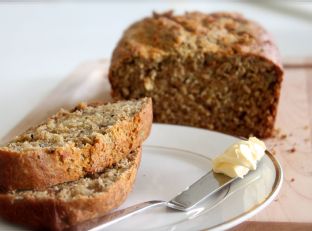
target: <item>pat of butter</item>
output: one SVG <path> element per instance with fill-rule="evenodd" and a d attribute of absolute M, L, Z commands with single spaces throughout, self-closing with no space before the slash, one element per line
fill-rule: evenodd
<path fill-rule="evenodd" d="M 217 173 L 222 173 L 228 176 L 233 178 L 238 177 L 242 178 L 251 170 L 255 170 L 257 167 L 257 162 L 261 160 L 265 153 L 266 147 L 264 143 L 255 137 L 251 137 L 247 140 L 242 140 L 232 145 L 222 154 L 218 156 L 214 159 L 212 163 L 213 167 L 213 171 Z"/>

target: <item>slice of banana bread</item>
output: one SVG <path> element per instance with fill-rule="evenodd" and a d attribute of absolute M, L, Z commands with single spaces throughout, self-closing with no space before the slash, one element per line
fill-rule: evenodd
<path fill-rule="evenodd" d="M 135 149 L 142 144 L 149 134 L 152 122 L 152 103 L 150 98 L 144 98 L 139 100 L 123 101 L 101 105 L 95 105 L 81 104 L 70 111 L 62 110 L 38 126 L 28 130 L 4 146 L 0 148 L 0 187 L 2 191 L 6 191 L 16 189 L 44 189 L 50 186 L 64 182 L 76 180 L 88 174 L 98 172 L 124 158 L 130 151 Z"/>
<path fill-rule="evenodd" d="M 102 215 L 119 206 L 124 201 L 131 190 L 135 179 L 141 156 L 141 148 L 138 148 L 116 164 L 100 173 L 71 182 L 65 183 L 51 187 L 44 191 L 27 190 L 25 191 L 14 191 L 7 193 L 0 193 L 0 216 L 9 221 L 23 225 L 36 230 L 62 230 L 85 220 Z"/>
<path fill-rule="evenodd" d="M 211 129 L 240 136 L 254 135 L 260 137 L 267 137 L 272 134 L 280 92 L 283 73 L 278 51 L 267 32 L 256 23 L 248 20 L 237 14 L 225 13 L 204 14 L 197 12 L 176 16 L 170 12 L 162 14 L 155 14 L 134 24 L 127 29 L 113 53 L 109 74 L 114 96 L 126 99 L 148 96 L 153 98 L 154 121 L 164 123 L 181 124 Z"/>

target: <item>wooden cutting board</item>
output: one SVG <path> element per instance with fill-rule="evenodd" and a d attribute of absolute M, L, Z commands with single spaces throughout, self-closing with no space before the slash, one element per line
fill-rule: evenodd
<path fill-rule="evenodd" d="M 249 221 L 235 228 L 235 230 L 278 230 L 283 229 L 294 230 L 292 229 L 301 230 L 312 229 L 312 116 L 312 65 L 305 65 L 289 63 L 286 66 L 286 75 L 283 84 L 276 125 L 277 132 L 275 137 L 265 141 L 272 152 L 276 153 L 276 156 L 281 163 L 284 171 L 284 182 L 279 195 L 270 205 Z M 21 132 L 30 126 L 36 124 L 55 112 L 61 107 L 70 108 L 80 101 L 110 100 L 110 88 L 107 78 L 108 63 L 106 60 L 89 62 L 82 64 L 44 99 L 34 108 L 32 112 L 28 115 L 0 141 L 2 143 L 7 141 L 15 135 Z"/>

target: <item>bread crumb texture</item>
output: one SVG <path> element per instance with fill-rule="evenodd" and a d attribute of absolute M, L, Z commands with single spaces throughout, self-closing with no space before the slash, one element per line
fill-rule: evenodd
<path fill-rule="evenodd" d="M 50 153 L 61 147 L 85 148 L 85 146 L 92 145 L 98 140 L 107 139 L 106 132 L 110 127 L 119 122 L 130 118 L 140 111 L 146 101 L 146 100 L 134 101 L 122 101 L 115 103 L 110 103 L 102 105 L 89 105 L 82 103 L 70 111 L 63 109 L 43 123 L 36 127 L 31 128 L 24 133 L 18 136 L 1 149 L 3 150 L 19 152 L 36 151 L 42 149 Z"/>

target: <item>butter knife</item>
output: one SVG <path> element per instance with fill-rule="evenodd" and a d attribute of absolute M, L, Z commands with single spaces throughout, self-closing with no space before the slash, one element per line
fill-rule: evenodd
<path fill-rule="evenodd" d="M 169 201 L 165 201 L 157 200 L 149 201 L 137 204 L 124 209 L 119 210 L 104 216 L 85 221 L 75 226 L 71 227 L 66 230 L 76 231 L 89 230 L 96 231 L 118 222 L 150 208 L 158 206 L 166 206 L 173 209 L 183 211 L 188 211 L 195 207 L 201 202 L 228 185 L 236 180 L 238 178 L 231 178 L 225 175 L 216 173 L 211 171 L 209 172 Z"/>

